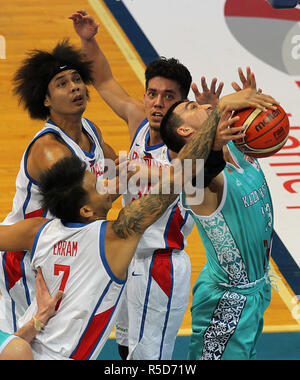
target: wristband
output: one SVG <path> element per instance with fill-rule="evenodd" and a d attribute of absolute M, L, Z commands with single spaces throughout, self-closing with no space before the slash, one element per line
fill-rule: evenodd
<path fill-rule="evenodd" d="M 204 170 L 204 187 L 208 187 L 214 178 L 221 172 L 222 172 L 226 165 L 226 163 L 223 156 L 223 151 L 222 149 L 218 151 L 215 151 L 211 150 L 211 151 L 206 162 L 205 161 Z"/>
<path fill-rule="evenodd" d="M 40 321 L 34 316 L 33 317 L 34 327 L 37 332 L 43 331 L 42 330 L 45 326 L 45 324 Z"/>
<path fill-rule="evenodd" d="M 223 149 L 216 151 L 215 150 L 211 150 L 210 154 L 209 154 L 207 159 L 205 163 L 205 167 L 217 167 L 225 162 L 223 156 Z"/>
<path fill-rule="evenodd" d="M 214 178 L 221 172 L 222 172 L 226 165 L 226 163 L 223 157 L 223 151 L 222 149 L 218 151 L 211 150 L 211 151 L 204 165 L 204 188 L 209 186 L 213 179 Z M 192 183 L 193 186 L 197 185 L 196 184 L 196 177 L 194 177 Z"/>

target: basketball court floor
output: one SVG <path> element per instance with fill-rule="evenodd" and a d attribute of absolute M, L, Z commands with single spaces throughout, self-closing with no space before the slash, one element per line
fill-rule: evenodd
<path fill-rule="evenodd" d="M 0 172 L 1 178 L 0 221 L 10 211 L 15 190 L 15 179 L 23 152 L 34 135 L 42 126 L 42 122 L 30 120 L 27 114 L 18 104 L 12 93 L 12 80 L 14 73 L 25 56 L 26 51 L 34 49 L 52 49 L 62 38 L 69 37 L 72 43 L 79 47 L 80 42 L 68 17 L 76 9 L 86 9 L 100 24 L 98 40 L 111 65 L 114 75 L 124 88 L 134 97 L 143 99 L 145 65 L 159 55 L 170 56 L 170 52 L 163 53 L 163 47 L 157 48 L 144 31 L 135 11 L 140 7 L 137 0 L 118 1 L 114 0 L 54 0 L 50 1 L 44 0 L 2 0 L 0 16 L 0 116 Z M 278 291 L 272 289 L 272 302 L 265 315 L 264 332 L 258 356 L 262 359 L 300 359 L 300 274 L 298 258 L 290 253 L 282 236 L 275 234 L 276 253 L 271 260 L 271 272 L 278 277 L 277 282 Z M 94 89 L 90 88 L 90 100 L 85 116 L 96 123 L 101 129 L 105 139 L 116 151 L 128 150 L 130 143 L 126 124 L 116 116 L 101 99 Z M 170 4 L 170 0 L 151 0 L 152 7 L 147 7 L 148 28 L 156 28 L 156 13 L 164 11 L 165 30 L 162 40 L 172 40 L 172 30 L 177 26 L 172 23 L 172 15 L 176 13 L 176 6 L 172 6 L 172 12 L 168 13 L 165 5 Z M 192 286 L 205 263 L 205 253 L 196 228 L 188 239 L 187 251 L 190 256 L 192 264 Z M 191 329 L 191 315 L 188 307 L 181 327 L 174 355 L 174 359 L 185 359 L 186 349 Z M 103 352 L 101 359 L 117 359 L 113 335 Z M 186 42 L 177 39 L 173 55 L 180 58 L 181 48 Z M 121 201 L 117 200 L 109 216 L 116 216 L 121 206 Z M 181 17 L 181 25 L 189 25 L 189 18 Z M 295 232 L 300 232 L 299 224 L 300 216 L 298 207 L 298 226 L 293 225 Z M 224 67 L 218 62 L 218 71 L 221 75 Z M 209 32 L 201 37 L 209 40 Z M 294 164 L 300 164 L 298 157 Z M 191 6 L 188 12 L 194 12 Z M 185 3 L 191 5 L 191 0 Z M 158 44 L 159 38 L 154 43 Z"/>

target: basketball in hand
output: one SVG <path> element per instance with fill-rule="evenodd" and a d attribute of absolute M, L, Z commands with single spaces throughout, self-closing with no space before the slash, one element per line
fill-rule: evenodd
<path fill-rule="evenodd" d="M 264 112 L 258 108 L 249 108 L 236 112 L 234 116 L 239 116 L 240 120 L 233 124 L 232 127 L 238 127 L 244 125 L 245 127 L 244 134 L 245 132 L 245 137 L 234 142 L 238 149 L 243 153 L 256 158 L 268 157 L 279 151 L 287 141 L 289 132 L 289 122 L 287 114 L 281 106 L 277 105 L 275 110 L 268 109 Z"/>

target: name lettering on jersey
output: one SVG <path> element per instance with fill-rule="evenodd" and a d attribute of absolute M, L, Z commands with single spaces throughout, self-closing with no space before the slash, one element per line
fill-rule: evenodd
<path fill-rule="evenodd" d="M 74 241 L 65 241 L 65 240 L 59 242 L 53 246 L 53 255 L 63 256 L 76 257 L 78 250 L 78 242 Z"/>
<path fill-rule="evenodd" d="M 160 162 L 154 159 L 150 153 L 144 153 L 143 157 L 140 157 L 138 153 L 139 152 L 134 151 L 132 155 L 132 160 L 136 160 L 138 162 L 144 163 L 148 165 L 148 166 L 163 167 L 170 167 L 170 165 L 168 164 L 163 164 Z"/>
<path fill-rule="evenodd" d="M 203 169 L 204 165 L 204 160 L 198 159 L 194 161 L 190 159 L 185 159 L 183 163 L 179 160 L 175 159 L 171 163 L 166 161 L 161 162 L 150 154 L 145 152 L 141 157 L 137 157 L 138 153 L 136 150 L 128 161 L 126 152 L 120 151 L 118 163 L 116 166 L 115 161 L 107 159 L 105 163 L 106 170 L 101 179 L 97 180 L 96 189 L 99 194 L 122 194 L 127 197 L 126 202 L 131 202 L 148 194 L 158 194 L 159 190 L 163 194 L 170 194 L 170 191 L 175 194 L 180 194 L 184 188 L 185 193 L 189 196 L 189 200 L 190 204 L 198 204 L 203 201 L 204 187 L 204 173 Z M 174 176 L 171 182 L 171 175 Z M 159 182 L 162 185 L 160 190 Z M 171 173 L 170 168 L 174 168 Z"/>
<path fill-rule="evenodd" d="M 243 204 L 245 208 L 249 207 L 255 204 L 261 200 L 264 199 L 267 189 L 267 186 L 265 181 L 262 186 L 258 189 L 242 197 Z"/>

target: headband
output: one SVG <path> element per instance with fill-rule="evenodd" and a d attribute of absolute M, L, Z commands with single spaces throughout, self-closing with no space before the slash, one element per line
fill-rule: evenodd
<path fill-rule="evenodd" d="M 58 74 L 64 71 L 71 70 L 76 70 L 77 72 L 77 69 L 72 65 L 61 63 L 60 63 L 55 66 L 57 67 L 54 67 L 52 72 L 50 73 L 49 74 L 47 86 L 47 88 L 49 84 L 52 79 Z"/>

